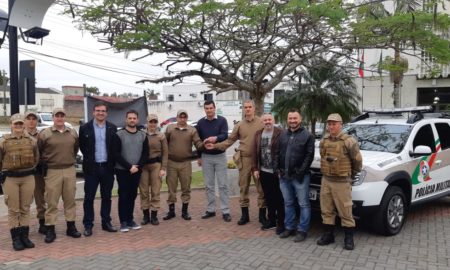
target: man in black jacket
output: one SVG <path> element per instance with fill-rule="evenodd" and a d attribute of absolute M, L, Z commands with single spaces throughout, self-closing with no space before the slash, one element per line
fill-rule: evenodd
<path fill-rule="evenodd" d="M 102 102 L 97 102 L 94 106 L 93 113 L 94 119 L 81 126 L 79 130 L 79 141 L 80 149 L 83 154 L 83 170 L 85 181 L 84 190 L 85 194 L 83 206 L 84 210 L 83 224 L 85 228 L 84 235 L 88 237 L 92 235 L 92 231 L 94 218 L 94 209 L 93 204 L 98 187 L 100 184 L 102 229 L 109 232 L 116 232 L 117 230 L 112 226 L 110 213 L 111 211 L 111 196 L 114 180 L 114 167 L 115 163 L 113 149 L 113 137 L 117 130 L 116 126 L 106 120 L 107 114 L 107 105 Z"/>
<path fill-rule="evenodd" d="M 285 208 L 285 231 L 280 236 L 280 238 L 286 238 L 292 235 L 296 235 L 294 242 L 300 242 L 305 240 L 310 226 L 311 208 L 309 198 L 310 166 L 314 157 L 314 137 L 308 130 L 301 126 L 302 119 L 300 113 L 296 110 L 291 110 L 288 114 L 288 129 L 282 133 L 279 139 L 279 145 L 277 157 L 277 166 L 280 179 L 280 187 L 283 195 Z M 295 217 L 295 204 L 298 203 L 300 210 L 300 218 L 296 230 L 294 221 Z"/>

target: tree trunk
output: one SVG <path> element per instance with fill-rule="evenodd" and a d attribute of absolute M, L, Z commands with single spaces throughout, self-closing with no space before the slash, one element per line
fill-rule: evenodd
<path fill-rule="evenodd" d="M 255 104 L 255 113 L 257 116 L 261 116 L 264 112 L 264 102 L 265 94 L 261 95 L 251 96 Z"/>
<path fill-rule="evenodd" d="M 395 108 L 401 107 L 400 106 L 400 89 L 403 77 L 403 70 L 395 70 L 397 71 L 393 71 L 393 84 L 394 88 L 392 96 L 393 96 L 393 104 Z M 399 44 L 397 42 L 395 45 L 394 59 L 394 63 L 395 65 L 399 65 L 401 61 L 399 48 Z"/>

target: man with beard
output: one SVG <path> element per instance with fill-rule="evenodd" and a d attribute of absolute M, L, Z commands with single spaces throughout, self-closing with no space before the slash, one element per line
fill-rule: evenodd
<path fill-rule="evenodd" d="M 277 166 L 280 178 L 280 187 L 283 195 L 285 208 L 285 231 L 280 236 L 280 238 L 286 238 L 292 235 L 296 235 L 294 242 L 300 242 L 305 240 L 309 229 L 311 216 L 311 208 L 309 199 L 310 167 L 314 157 L 314 136 L 305 128 L 301 126 L 302 119 L 300 113 L 296 110 L 291 110 L 288 114 L 288 130 L 284 131 L 280 137 L 277 162 Z M 295 230 L 295 204 L 298 204 L 300 211 L 300 219 Z"/>
<path fill-rule="evenodd" d="M 276 228 L 276 234 L 279 235 L 284 231 L 284 220 L 285 214 L 283 198 L 280 188 L 280 184 L 275 165 L 275 157 L 277 150 L 279 137 L 283 130 L 278 127 L 274 127 L 274 117 L 269 113 L 262 115 L 262 123 L 264 124 L 264 128 L 260 130 L 255 134 L 254 154 L 252 169 L 255 179 L 259 179 L 263 189 L 268 211 L 268 222 L 261 227 L 262 230 L 267 230 Z"/>
<path fill-rule="evenodd" d="M 125 129 L 119 130 L 115 135 L 113 140 L 114 154 L 116 162 L 115 171 L 119 187 L 118 191 L 119 197 L 118 207 L 119 213 L 119 219 L 121 224 L 120 229 L 121 232 L 128 232 L 130 229 L 137 230 L 141 228 L 134 220 L 133 214 L 136 197 L 143 166 L 147 159 L 149 151 L 146 133 L 137 129 L 138 119 L 138 114 L 135 110 L 131 110 L 126 113 L 126 125 Z"/>

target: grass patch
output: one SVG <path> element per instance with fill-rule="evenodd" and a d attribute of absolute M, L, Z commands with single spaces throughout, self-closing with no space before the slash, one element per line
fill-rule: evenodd
<path fill-rule="evenodd" d="M 192 173 L 192 176 L 191 189 L 200 188 L 204 188 L 203 174 L 202 171 L 197 171 Z M 168 190 L 166 179 L 164 178 L 162 183 L 161 190 L 162 192 Z M 118 196 L 118 192 L 117 188 L 114 188 L 112 191 L 112 196 Z M 97 192 L 96 197 L 100 197 L 100 193 L 98 193 Z M 178 183 L 178 191 L 180 190 L 180 186 Z"/>

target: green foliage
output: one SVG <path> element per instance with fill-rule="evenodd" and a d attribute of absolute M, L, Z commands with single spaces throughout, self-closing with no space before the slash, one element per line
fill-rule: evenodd
<path fill-rule="evenodd" d="M 327 117 L 331 113 L 340 113 L 344 121 L 348 121 L 354 116 L 358 114 L 357 102 L 361 99 L 356 91 L 356 86 L 353 82 L 350 74 L 342 67 L 338 65 L 339 61 L 335 57 L 329 60 L 321 58 L 311 60 L 311 67 L 303 75 L 304 84 L 298 85 L 293 91 L 289 91 L 277 101 L 272 110 L 277 113 L 278 121 L 284 123 L 290 109 L 298 109 L 301 113 L 305 122 L 310 123 L 313 127 L 316 122 L 325 122 Z"/>
<path fill-rule="evenodd" d="M 310 68 L 311 59 L 324 54 L 342 57 L 352 66 L 355 61 L 355 49 L 367 48 L 394 49 L 397 54 L 408 50 L 420 58 L 422 51 L 434 58 L 437 63 L 450 63 L 449 41 L 441 33 L 448 33 L 450 22 L 449 16 L 442 12 L 424 12 L 417 0 L 395 0 L 395 10 L 384 9 L 384 1 L 368 1 L 361 2 L 334 0 L 313 1 L 307 0 L 292 0 L 280 5 L 271 0 L 210 0 L 206 1 L 190 0 L 93 0 L 81 5 L 67 6 L 75 16 L 80 28 L 88 31 L 99 37 L 102 42 L 108 42 L 116 51 L 142 51 L 143 55 L 163 54 L 169 57 L 158 64 L 167 69 L 165 75 L 156 79 L 144 79 L 138 82 L 146 83 L 181 82 L 187 77 L 199 76 L 218 93 L 234 90 L 247 91 L 255 101 L 258 113 L 262 113 L 263 97 L 285 79 L 299 80 L 296 70 Z"/>

